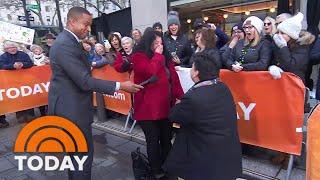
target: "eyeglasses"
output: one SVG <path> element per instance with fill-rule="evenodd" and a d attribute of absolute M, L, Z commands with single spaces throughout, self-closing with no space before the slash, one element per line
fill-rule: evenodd
<path fill-rule="evenodd" d="M 252 26 L 244 26 L 243 29 L 245 29 L 246 31 L 246 29 L 250 30 L 254 27 Z"/>
<path fill-rule="evenodd" d="M 264 26 L 270 26 L 271 24 L 271 22 L 267 23 L 264 23 Z"/>
<path fill-rule="evenodd" d="M 237 30 L 233 31 L 233 33 L 237 34 L 244 33 L 240 30 Z"/>

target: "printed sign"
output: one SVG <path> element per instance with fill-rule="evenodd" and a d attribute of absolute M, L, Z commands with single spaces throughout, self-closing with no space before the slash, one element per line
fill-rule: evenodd
<path fill-rule="evenodd" d="M 29 45 L 32 45 L 34 37 L 35 31 L 35 30 L 28 28 L 5 22 L 1 21 L 0 22 L 0 37 L 2 37 L 6 40 L 8 40 L 12 41 Z"/>

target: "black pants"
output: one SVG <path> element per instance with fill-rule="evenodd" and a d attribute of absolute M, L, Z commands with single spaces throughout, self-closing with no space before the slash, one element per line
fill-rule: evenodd
<path fill-rule="evenodd" d="M 28 118 L 26 117 L 30 118 L 29 117 L 31 118 L 35 116 L 34 111 L 34 109 L 29 109 L 25 110 L 16 112 L 16 116 L 18 119 L 21 118 Z"/>
<path fill-rule="evenodd" d="M 39 108 L 41 116 L 46 116 L 47 114 L 47 107 L 49 106 L 40 106 Z"/>
<path fill-rule="evenodd" d="M 5 115 L 0 115 L 0 122 L 5 121 L 6 117 Z"/>
<path fill-rule="evenodd" d="M 144 133 L 146 138 L 148 159 L 151 167 L 154 174 L 157 174 L 162 173 L 161 167 L 165 160 L 170 150 L 172 145 L 170 139 L 171 141 L 171 124 L 169 120 L 165 119 L 166 120 L 160 120 L 152 121 L 154 120 L 146 121 L 140 121 L 139 124 L 141 127 Z"/>
<path fill-rule="evenodd" d="M 316 91 L 316 99 L 319 100 L 320 100 L 320 69 L 319 67 L 319 72 L 317 80 Z"/>
<path fill-rule="evenodd" d="M 88 147 L 88 152 L 86 153 L 79 153 L 81 152 L 75 153 L 68 153 L 69 156 L 72 156 L 71 160 L 76 170 L 74 171 L 68 171 L 68 179 L 71 180 L 91 180 L 91 173 L 93 158 L 94 153 L 94 149 L 92 133 L 92 128 L 91 123 L 78 123 L 74 122 L 81 130 L 86 139 L 86 140 Z M 74 158 L 74 156 L 78 156 L 79 158 L 83 158 L 83 156 L 88 156 L 88 158 L 86 160 L 83 165 L 83 171 L 78 171 L 79 167 L 78 164 Z"/>
<path fill-rule="evenodd" d="M 307 67 L 306 74 L 305 72 L 305 76 L 306 88 L 307 86 L 310 90 L 311 91 L 313 90 L 314 84 L 312 78 L 311 80 L 311 76 L 313 68 L 313 64 L 309 63 Z"/>

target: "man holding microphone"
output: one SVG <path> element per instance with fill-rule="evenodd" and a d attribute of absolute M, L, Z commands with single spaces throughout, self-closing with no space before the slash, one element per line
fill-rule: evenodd
<path fill-rule="evenodd" d="M 67 14 L 67 25 L 65 30 L 59 34 L 50 50 L 50 55 L 52 74 L 50 85 L 49 94 L 48 114 L 62 117 L 72 121 L 81 129 L 86 139 L 88 146 L 88 153 L 75 153 L 71 155 L 89 156 L 84 164 L 83 171 L 69 171 L 69 179 L 84 180 L 91 180 L 91 169 L 93 158 L 93 150 L 92 129 L 91 124 L 93 121 L 93 92 L 98 92 L 106 94 L 112 94 L 119 89 L 127 92 L 134 93 L 144 88 L 129 81 L 123 82 L 115 82 L 96 79 L 91 76 L 91 67 L 80 44 L 80 39 L 87 37 L 92 21 L 92 15 L 85 9 L 81 7 L 72 7 Z"/>

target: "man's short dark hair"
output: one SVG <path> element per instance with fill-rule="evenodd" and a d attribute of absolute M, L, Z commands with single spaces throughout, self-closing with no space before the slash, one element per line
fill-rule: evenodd
<path fill-rule="evenodd" d="M 161 29 L 162 29 L 162 24 L 159 22 L 157 22 L 153 24 L 153 29 L 155 29 L 157 27 Z"/>
<path fill-rule="evenodd" d="M 67 20 L 70 20 L 72 18 L 76 18 L 82 15 L 83 14 L 91 15 L 91 13 L 89 11 L 82 7 L 73 7 L 68 11 L 67 16 Z"/>
<path fill-rule="evenodd" d="M 219 77 L 219 75 L 221 64 L 219 61 L 219 58 L 217 58 L 206 53 L 203 52 L 197 53 L 191 57 L 195 67 L 195 70 L 199 71 L 199 77 L 201 81 L 206 80 L 210 80 Z"/>

